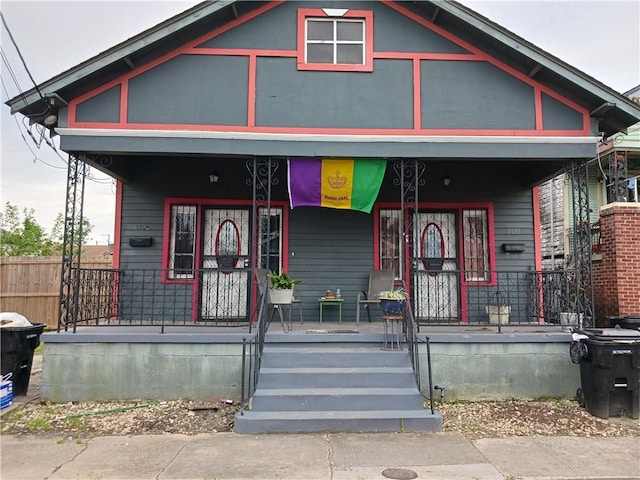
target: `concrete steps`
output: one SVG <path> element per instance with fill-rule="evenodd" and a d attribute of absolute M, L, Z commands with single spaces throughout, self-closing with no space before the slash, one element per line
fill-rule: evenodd
<path fill-rule="evenodd" d="M 264 348 L 258 386 L 251 400 L 251 410 L 235 415 L 235 431 L 239 433 L 334 432 L 417 431 L 440 431 L 442 424 L 441 414 L 423 408 L 423 398 L 417 388 L 408 354 L 405 350 L 397 351 L 382 350 L 379 344 L 323 343 L 313 344 L 267 343 Z"/>

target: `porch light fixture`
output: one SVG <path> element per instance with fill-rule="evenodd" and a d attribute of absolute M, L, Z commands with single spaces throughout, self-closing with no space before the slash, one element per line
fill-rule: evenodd
<path fill-rule="evenodd" d="M 218 183 L 219 179 L 220 178 L 218 173 L 217 172 L 213 172 L 209 174 L 209 179 L 210 183 L 215 184 L 213 183 Z"/>
<path fill-rule="evenodd" d="M 445 174 L 446 175 L 442 178 L 443 186 L 445 187 L 449 187 L 451 182 L 451 177 L 450 179 L 449 175 Z"/>
<path fill-rule="evenodd" d="M 45 126 L 49 126 L 48 127 L 55 125 L 57 123 L 58 119 L 57 115 L 53 114 L 51 114 L 46 117 L 45 117 L 43 121 Z"/>

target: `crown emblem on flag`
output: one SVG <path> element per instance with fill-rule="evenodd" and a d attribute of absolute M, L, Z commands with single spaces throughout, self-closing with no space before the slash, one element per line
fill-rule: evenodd
<path fill-rule="evenodd" d="M 327 181 L 332 188 L 340 188 L 345 186 L 347 182 L 347 177 L 343 176 L 340 176 L 340 171 L 336 169 L 335 176 L 328 175 L 327 180 Z"/>

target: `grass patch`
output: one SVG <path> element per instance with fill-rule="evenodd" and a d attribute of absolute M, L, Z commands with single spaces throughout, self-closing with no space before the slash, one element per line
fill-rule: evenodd
<path fill-rule="evenodd" d="M 26 429 L 33 431 L 47 431 L 52 429 L 52 425 L 48 422 L 41 418 L 36 418 L 26 422 Z"/>
<path fill-rule="evenodd" d="M 84 419 L 79 417 L 66 417 L 66 419 L 65 419 L 68 423 L 70 427 L 75 428 L 81 428 L 84 424 Z"/>
<path fill-rule="evenodd" d="M 34 351 L 34 355 L 42 355 L 44 348 L 44 343 L 42 342 L 41 341 L 39 345 Z"/>

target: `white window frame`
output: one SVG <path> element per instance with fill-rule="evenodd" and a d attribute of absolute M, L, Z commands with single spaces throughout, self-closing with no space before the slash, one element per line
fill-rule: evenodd
<path fill-rule="evenodd" d="M 318 17 L 306 17 L 305 22 L 305 63 L 315 64 L 338 65 L 365 65 L 367 61 L 366 54 L 367 54 L 366 43 L 366 29 L 367 27 L 365 19 L 359 18 L 352 18 L 330 17 L 326 18 Z M 331 40 L 310 40 L 308 37 L 308 28 L 309 22 L 331 22 L 333 25 L 333 35 Z M 309 45 L 318 45 L 316 44 L 333 45 L 333 62 L 310 62 L 308 59 L 308 49 Z M 340 63 L 337 61 L 339 45 L 360 45 L 362 50 L 362 61 L 359 63 Z M 359 23 L 362 27 L 362 40 L 337 40 L 337 29 L 338 23 Z"/>
<path fill-rule="evenodd" d="M 258 251 L 258 265 L 262 268 L 269 268 L 269 259 L 267 258 L 265 263 L 263 266 L 263 259 L 267 256 L 264 248 L 262 239 L 267 234 L 262 229 L 263 224 L 262 219 L 268 216 L 268 212 L 272 216 L 277 216 L 279 220 L 279 231 L 277 232 L 278 244 L 278 249 L 277 253 L 278 261 L 278 273 L 282 272 L 283 262 L 283 225 L 284 215 L 282 207 L 272 207 L 269 209 L 262 207 L 258 209 L 258 216 L 259 220 L 258 225 L 259 232 Z M 272 258 L 274 256 L 274 252 L 270 251 L 269 254 Z M 271 232 L 272 236 L 275 232 Z"/>
<path fill-rule="evenodd" d="M 170 214 L 170 229 L 169 231 L 170 239 L 168 265 L 168 279 L 172 280 L 181 279 L 195 279 L 196 261 L 197 223 L 198 219 L 197 205 L 187 205 L 177 204 L 171 205 Z M 188 270 L 181 267 L 176 268 L 176 258 L 183 257 L 191 257 L 192 268 L 190 269 L 190 273 L 176 273 L 176 270 Z M 182 234 L 187 235 L 191 237 L 191 251 L 181 252 L 176 251 L 179 244 L 178 236 Z M 179 215 L 187 215 L 193 217 L 187 222 L 192 230 L 178 231 L 177 219 Z"/>
<path fill-rule="evenodd" d="M 378 251 L 380 268 L 384 268 L 388 266 L 384 264 L 383 259 L 386 260 L 390 259 L 394 265 L 394 271 L 396 266 L 395 263 L 397 258 L 398 265 L 395 274 L 395 280 L 402 280 L 404 271 L 404 254 L 402 229 L 403 225 L 402 218 L 402 214 L 400 209 L 389 208 L 379 209 L 378 218 Z M 398 252 L 398 256 L 385 256 L 385 250 L 387 250 L 384 245 L 386 239 L 383 238 L 383 233 L 387 232 L 387 230 L 382 228 L 383 220 L 385 218 L 390 218 L 398 221 L 397 241 L 397 245 L 394 245 Z"/>
<path fill-rule="evenodd" d="M 489 224 L 488 211 L 485 209 L 462 209 L 463 235 L 463 268 L 466 282 L 488 282 L 490 279 L 490 274 L 489 239 L 488 235 L 489 229 Z M 471 227 L 469 219 L 482 219 L 482 233 L 480 237 L 476 236 L 472 237 Z M 481 250 L 482 255 L 471 255 L 475 252 L 470 252 L 468 242 L 476 242 L 476 248 L 482 241 Z M 469 259 L 473 264 L 477 260 L 481 260 L 483 268 L 484 275 L 480 276 L 473 274 L 481 270 L 476 267 L 467 265 Z"/>

